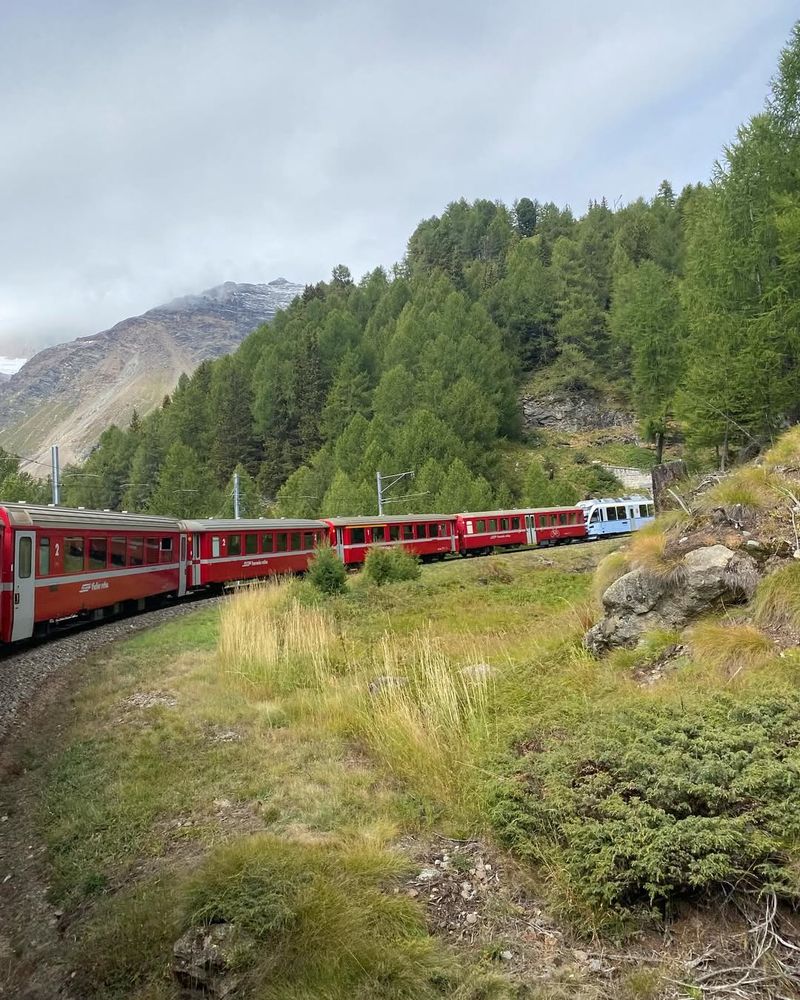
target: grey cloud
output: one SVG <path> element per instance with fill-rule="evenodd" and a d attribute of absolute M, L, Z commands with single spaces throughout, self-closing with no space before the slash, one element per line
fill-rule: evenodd
<path fill-rule="evenodd" d="M 342 260 L 357 273 L 398 259 L 415 223 L 458 196 L 504 198 L 527 194 L 583 207 L 590 197 L 631 198 L 652 192 L 664 175 L 679 184 L 702 178 L 741 119 L 758 108 L 796 10 L 790 2 L 627 3 L 455 2 L 266 3 L 261 0 L 102 3 L 85 0 L 0 4 L 0 354 L 28 353 L 43 342 L 88 333 L 163 300 L 225 280 L 317 280 Z"/>

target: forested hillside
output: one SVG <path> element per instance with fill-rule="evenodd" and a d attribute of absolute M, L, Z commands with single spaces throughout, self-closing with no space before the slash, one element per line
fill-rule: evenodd
<path fill-rule="evenodd" d="M 123 430 L 111 427 L 83 468 L 65 469 L 63 501 L 75 504 L 190 515 L 214 515 L 230 509 L 230 479 L 237 465 L 242 473 L 245 514 L 256 515 L 271 507 L 284 516 L 375 511 L 374 472 L 416 471 L 409 507 L 453 510 L 540 499 L 545 477 L 535 461 L 527 470 L 509 459 L 508 443 L 519 437 L 518 396 L 520 381 L 534 373 L 542 387 L 598 388 L 627 396 L 659 454 L 666 435 L 678 426 L 688 447 L 725 465 L 733 458 L 757 450 L 779 427 L 798 416 L 798 325 L 800 321 L 800 23 L 782 55 L 764 110 L 742 126 L 714 170 L 711 180 L 676 193 L 665 180 L 654 197 L 612 209 L 604 200 L 592 202 L 583 215 L 524 195 L 510 208 L 494 201 L 454 202 L 440 216 L 423 221 L 411 236 L 404 260 L 389 274 L 378 268 L 356 283 L 345 266 L 336 267 L 330 281 L 307 287 L 291 307 L 251 335 L 237 352 L 185 376 L 159 410 Z M 569 500 L 598 487 L 591 466 L 577 467 L 554 488 L 552 499 Z"/>

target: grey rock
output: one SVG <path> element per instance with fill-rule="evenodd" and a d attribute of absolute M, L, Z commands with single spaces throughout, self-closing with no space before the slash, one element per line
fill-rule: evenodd
<path fill-rule="evenodd" d="M 370 694 L 375 696 L 388 690 L 407 686 L 408 682 L 407 678 L 401 676 L 384 675 L 373 678 L 370 682 L 368 688 Z"/>
<path fill-rule="evenodd" d="M 605 616 L 584 636 L 584 645 L 592 652 L 599 655 L 613 648 L 635 646 L 647 632 L 658 629 L 680 630 L 691 621 L 721 603 L 735 603 L 751 597 L 759 578 L 757 564 L 750 555 L 734 552 L 725 546 L 718 544 L 696 549 L 685 555 L 672 574 L 663 576 L 656 575 L 642 568 L 635 569 L 616 580 L 605 592 L 602 599 Z"/>
<path fill-rule="evenodd" d="M 494 675 L 494 670 L 490 664 L 482 662 L 466 666 L 461 668 L 460 673 L 467 679 L 481 681 L 487 680 Z"/>
<path fill-rule="evenodd" d="M 239 978 L 234 971 L 244 951 L 254 948 L 254 939 L 233 924 L 222 923 L 208 926 L 194 927 L 187 931 L 173 946 L 172 972 L 186 999 L 203 998 L 207 1000 L 222 1000 L 235 994 L 239 985 Z"/>
<path fill-rule="evenodd" d="M 635 415 L 611 405 L 598 394 L 588 390 L 581 391 L 559 391 L 535 397 L 527 395 L 521 398 L 523 424 L 526 429 L 536 429 L 547 428 L 571 432 L 627 426 L 635 423 Z"/>

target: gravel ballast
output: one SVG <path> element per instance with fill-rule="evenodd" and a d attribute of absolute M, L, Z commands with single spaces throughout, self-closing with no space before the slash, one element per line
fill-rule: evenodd
<path fill-rule="evenodd" d="M 0 658 L 0 744 L 13 735 L 24 712 L 47 681 L 106 645 L 198 610 L 199 601 L 193 600 L 92 627 L 78 630 L 18 649 L 13 649 Z M 202 602 L 202 606 L 208 607 L 207 600 Z"/>

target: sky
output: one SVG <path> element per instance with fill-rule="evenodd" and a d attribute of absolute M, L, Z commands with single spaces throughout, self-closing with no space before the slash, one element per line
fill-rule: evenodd
<path fill-rule="evenodd" d="M 400 259 L 415 225 L 459 197 L 499 199 L 509 204 L 522 195 L 569 205 L 580 215 L 590 199 L 605 196 L 611 205 L 653 195 L 664 177 L 676 188 L 706 178 L 739 124 L 760 109 L 798 9 L 796 0 L 638 0 L 543 2 L 539 0 L 293 0 L 25 0 L 0 0 L 0 355 L 26 358 L 44 345 L 95 332 L 176 296 L 200 291 L 224 281 L 321 280 L 340 262 L 357 275 Z"/>

